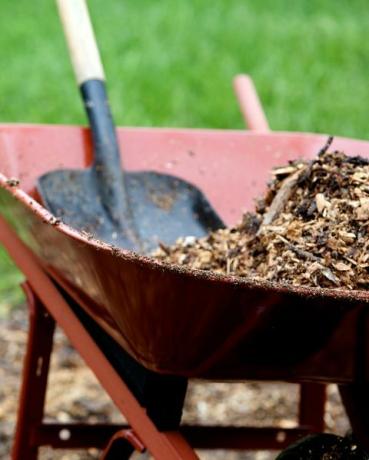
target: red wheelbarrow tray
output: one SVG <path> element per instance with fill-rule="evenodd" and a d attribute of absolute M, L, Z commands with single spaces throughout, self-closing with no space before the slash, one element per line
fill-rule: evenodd
<path fill-rule="evenodd" d="M 63 168 L 85 168 L 91 161 L 91 144 L 88 130 L 80 127 L 37 125 L 0 125 L 0 216 L 34 253 L 47 273 L 106 331 L 141 364 L 154 371 L 190 377 L 225 380 L 261 379 L 266 380 L 313 381 L 347 383 L 360 379 L 368 380 L 369 360 L 367 334 L 369 295 L 366 291 L 333 290 L 276 285 L 165 264 L 124 250 L 118 250 L 60 223 L 38 202 L 35 186 L 38 177 L 48 171 Z M 117 130 L 125 167 L 129 170 L 149 170 L 173 174 L 191 182 L 201 188 L 227 225 L 236 224 L 244 211 L 253 209 L 255 198 L 262 194 L 273 167 L 298 158 L 313 158 L 326 141 L 327 135 L 276 132 L 260 133 L 230 130 L 123 128 Z M 342 150 L 348 154 L 369 157 L 369 142 L 344 138 L 335 138 L 332 148 Z M 21 184 L 15 187 L 10 178 L 18 178 Z M 6 247 L 6 238 L 0 235 Z"/>

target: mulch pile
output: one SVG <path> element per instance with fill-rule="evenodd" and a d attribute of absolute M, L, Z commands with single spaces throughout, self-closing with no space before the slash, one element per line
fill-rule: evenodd
<path fill-rule="evenodd" d="M 369 285 L 369 160 L 359 157 L 351 157 L 337 151 L 328 151 L 333 138 L 329 138 L 327 143 L 312 162 L 298 160 L 273 170 L 273 179 L 268 186 L 264 197 L 258 201 L 255 212 L 245 214 L 241 223 L 235 227 L 218 230 L 201 239 L 196 239 L 190 236 L 177 240 L 176 244 L 170 247 L 163 245 L 153 254 L 159 260 L 193 268 L 231 275 L 286 284 L 351 289 L 367 289 Z"/>

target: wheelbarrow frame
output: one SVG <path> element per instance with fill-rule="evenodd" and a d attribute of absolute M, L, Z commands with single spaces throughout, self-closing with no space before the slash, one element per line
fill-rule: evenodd
<path fill-rule="evenodd" d="M 36 257 L 15 234 L 4 219 L 0 217 L 0 230 L 1 240 L 14 261 L 27 278 L 24 285 L 29 313 L 29 330 L 16 432 L 12 455 L 12 460 L 37 459 L 38 447 L 47 445 L 56 448 L 73 448 L 94 447 L 105 449 L 101 458 L 113 459 L 119 442 L 119 458 L 128 458 L 134 449 L 140 451 L 147 449 L 157 459 L 185 459 L 198 458 L 193 448 L 223 449 L 281 449 L 305 434 L 322 431 L 324 427 L 325 384 L 300 383 L 299 424 L 295 428 L 283 429 L 276 427 L 257 428 L 253 427 L 180 426 L 174 422 L 170 430 L 159 430 L 133 393 L 108 360 L 55 284 L 46 273 Z M 50 424 L 43 423 L 45 396 L 55 324 L 60 326 L 128 422 L 128 426 L 108 425 Z M 250 129 L 265 132 L 270 129 L 251 78 L 247 76 L 238 76 L 235 80 L 235 88 L 243 116 Z"/>

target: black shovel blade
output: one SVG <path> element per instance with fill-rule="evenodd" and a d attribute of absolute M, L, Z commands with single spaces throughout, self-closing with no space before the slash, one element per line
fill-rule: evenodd
<path fill-rule="evenodd" d="M 181 236 L 201 237 L 216 229 L 223 228 L 224 224 L 202 192 L 189 182 L 172 176 L 153 172 L 142 172 L 124 173 L 124 179 L 132 215 L 127 217 L 127 222 L 134 226 L 133 232 L 138 232 L 139 244 L 134 243 L 129 235 L 129 228 L 123 230 L 111 219 L 109 214 L 102 204 L 96 185 L 96 177 L 91 169 L 84 170 L 61 170 L 48 173 L 39 178 L 38 185 L 38 190 L 46 208 L 65 223 L 78 230 L 84 231 L 105 242 L 121 248 L 132 250 L 146 254 L 158 247 L 159 243 L 172 244 Z"/>

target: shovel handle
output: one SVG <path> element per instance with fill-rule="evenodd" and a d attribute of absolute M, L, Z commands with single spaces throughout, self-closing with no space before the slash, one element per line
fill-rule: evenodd
<path fill-rule="evenodd" d="M 95 79 L 104 81 L 105 77 L 103 68 L 93 29 L 87 7 L 86 0 L 57 0 L 57 4 L 68 46 L 74 71 L 77 81 L 80 86 L 86 81 Z"/>
<path fill-rule="evenodd" d="M 93 146 L 93 157 L 92 171 L 95 179 L 95 183 L 101 202 L 117 229 L 123 233 L 137 246 L 138 239 L 134 224 L 121 163 L 118 143 L 105 85 L 105 77 L 95 37 L 87 8 L 86 0 L 57 0 L 58 8 L 69 50 L 72 63 L 91 130 Z"/>

